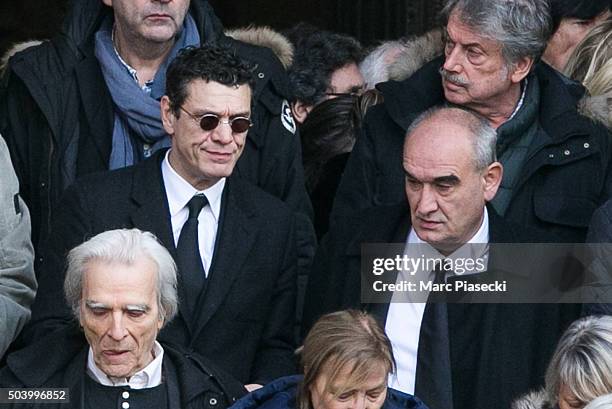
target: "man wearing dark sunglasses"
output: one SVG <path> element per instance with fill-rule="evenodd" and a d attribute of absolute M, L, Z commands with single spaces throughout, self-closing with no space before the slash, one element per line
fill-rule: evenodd
<path fill-rule="evenodd" d="M 243 152 L 251 128 L 254 65 L 236 56 L 230 48 L 207 45 L 182 51 L 167 69 L 166 94 L 160 101 L 162 123 L 171 140 L 171 150 L 161 150 L 134 166 L 107 173 L 84 177 L 69 189 L 60 204 L 57 217 L 53 224 L 45 268 L 41 274 L 40 291 L 34 307 L 33 328 L 40 334 L 70 322 L 70 310 L 61 296 L 66 252 L 95 234 L 117 228 L 136 228 L 154 233 L 173 256 L 179 271 L 179 313 L 160 333 L 159 339 L 189 348 L 203 355 L 250 388 L 295 371 L 293 358 L 297 270 L 296 242 L 293 213 L 284 203 L 235 174 L 236 163 Z"/>
<path fill-rule="evenodd" d="M 76 180 L 87 174 L 136 164 L 170 143 L 159 119 L 160 98 L 165 94 L 164 78 L 167 67 L 179 50 L 187 46 L 213 43 L 229 45 L 242 57 L 257 65 L 253 123 L 238 170 L 241 176 L 287 203 L 299 216 L 305 244 L 304 253 L 311 253 L 314 246 L 314 234 L 308 218 L 312 218 L 312 210 L 304 185 L 299 138 L 289 109 L 287 77 L 282 65 L 270 49 L 234 40 L 226 35 L 208 0 L 83 0 L 73 2 L 58 36 L 11 58 L 6 71 L 6 89 L 0 89 L 0 131 L 7 142 L 21 187 L 21 193 L 32 214 L 32 239 L 36 251 L 41 253 L 48 238 L 50 221 L 63 191 Z M 37 256 L 37 265 L 44 261 Z"/>

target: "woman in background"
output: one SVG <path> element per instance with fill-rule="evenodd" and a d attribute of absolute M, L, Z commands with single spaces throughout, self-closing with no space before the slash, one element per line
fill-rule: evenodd
<path fill-rule="evenodd" d="M 581 101 L 580 108 L 582 113 L 592 118 L 600 121 L 612 129 L 612 16 L 590 31 L 580 44 L 576 48 L 567 63 L 564 72 L 567 76 L 582 83 L 588 90 L 590 94 Z"/>
<path fill-rule="evenodd" d="M 319 240 L 327 232 L 329 225 L 329 217 L 337 188 L 345 166 L 356 139 L 363 117 L 370 106 L 381 102 L 383 96 L 376 90 L 369 90 L 360 96 L 348 95 L 326 100 L 316 105 L 309 114 L 304 122 L 300 127 L 306 188 L 311 199 L 315 214 L 315 229 Z"/>
<path fill-rule="evenodd" d="M 319 319 L 305 338 L 304 345 L 299 350 L 303 375 L 283 377 L 244 397 L 234 404 L 230 409 L 428 409 L 419 399 L 387 387 L 388 375 L 394 372 L 395 366 L 390 341 L 372 317 L 363 312 L 352 310 L 330 313 Z"/>
<path fill-rule="evenodd" d="M 516 402 L 512 409 L 583 409 L 589 403 L 600 396 L 612 393 L 612 316 L 589 316 L 574 322 L 562 336 L 547 370 L 545 390 L 539 393 L 532 394 Z"/>

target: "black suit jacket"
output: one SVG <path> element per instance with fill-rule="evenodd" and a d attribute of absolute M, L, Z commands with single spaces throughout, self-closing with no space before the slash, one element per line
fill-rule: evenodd
<path fill-rule="evenodd" d="M 580 306 L 565 304 L 484 304 L 448 303 L 449 338 L 454 409 L 472 409 L 509 408 L 512 401 L 532 389 L 538 388 L 543 384 L 545 371 L 560 336 L 570 323 L 580 315 Z M 411 227 L 409 207 L 404 203 L 398 205 L 372 208 L 337 222 L 323 240 L 315 259 L 307 290 L 304 313 L 304 335 L 320 315 L 345 308 L 364 308 L 374 314 L 384 328 L 389 304 L 361 304 L 361 243 L 404 243 Z M 538 231 L 506 223 L 489 208 L 489 235 L 491 243 L 535 243 L 551 241 L 551 237 Z"/>
<path fill-rule="evenodd" d="M 294 344 L 293 328 L 296 291 L 296 256 L 293 214 L 282 202 L 245 181 L 230 176 L 223 193 L 221 213 L 214 254 L 204 297 L 200 297 L 199 318 L 194 322 L 187 322 L 181 308 L 178 316 L 163 329 L 160 335 L 161 340 L 190 348 L 209 358 L 242 382 L 263 382 L 294 372 L 293 352 Z M 85 178 L 68 189 L 58 209 L 40 279 L 38 296 L 33 307 L 33 317 L 27 337 L 34 338 L 72 319 L 62 292 L 65 258 L 69 250 L 98 233 L 115 228 L 137 228 L 154 233 L 165 247 L 174 255 L 176 250 L 172 233 L 168 204 L 161 174 L 163 151 L 135 166 Z"/>

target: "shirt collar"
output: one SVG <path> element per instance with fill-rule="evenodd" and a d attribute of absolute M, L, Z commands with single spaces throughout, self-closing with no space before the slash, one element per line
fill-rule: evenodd
<path fill-rule="evenodd" d="M 87 373 L 92 379 L 100 384 L 113 387 L 120 386 L 128 386 L 132 389 L 139 389 L 152 388 L 160 385 L 162 381 L 162 366 L 164 351 L 162 346 L 155 340 L 153 351 L 154 358 L 152 362 L 129 378 L 120 378 L 110 377 L 97 367 L 93 357 L 93 352 L 91 346 L 89 349 L 87 363 Z"/>
<path fill-rule="evenodd" d="M 204 194 L 208 201 L 215 221 L 218 222 L 220 213 L 222 195 L 226 182 L 226 178 L 222 178 L 212 186 L 202 191 L 196 189 L 173 169 L 169 161 L 169 155 L 171 150 L 168 150 L 162 163 L 162 175 L 167 195 L 170 213 L 170 216 L 173 217 L 184 208 L 194 195 L 199 194 Z"/>
<path fill-rule="evenodd" d="M 522 91 L 521 96 L 513 112 L 508 119 L 509 122 L 518 112 L 522 106 L 524 102 L 525 97 L 528 84 L 528 80 L 526 77 L 525 80 L 523 84 L 522 85 Z"/>

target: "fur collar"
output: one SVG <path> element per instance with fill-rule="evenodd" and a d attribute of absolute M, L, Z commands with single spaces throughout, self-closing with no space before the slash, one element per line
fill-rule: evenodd
<path fill-rule="evenodd" d="M 511 409 L 553 409 L 553 405 L 552 407 L 547 400 L 545 391 L 542 388 L 542 390 L 531 392 L 527 394 L 513 402 Z"/>
<path fill-rule="evenodd" d="M 230 30 L 225 31 L 226 35 L 242 42 L 269 48 L 273 51 L 286 70 L 291 65 L 293 58 L 293 46 L 287 38 L 278 32 L 269 27 L 265 26 L 258 27 L 252 26 Z"/>
<path fill-rule="evenodd" d="M 8 60 L 15 54 L 24 50 L 31 47 L 36 46 L 43 42 L 39 40 L 31 40 L 25 42 L 17 43 L 10 47 L 5 53 L 0 60 L 0 76 L 4 71 L 8 64 Z"/>
<path fill-rule="evenodd" d="M 593 120 L 603 124 L 612 130 L 612 91 L 602 95 L 590 96 L 586 96 L 581 99 L 578 105 L 578 111 L 583 115 Z"/>
<path fill-rule="evenodd" d="M 434 29 L 421 36 L 406 41 L 404 50 L 400 53 L 392 64 L 388 68 L 390 80 L 400 81 L 409 77 L 426 63 L 438 56 L 442 54 L 443 48 L 442 33 L 442 29 Z"/>

